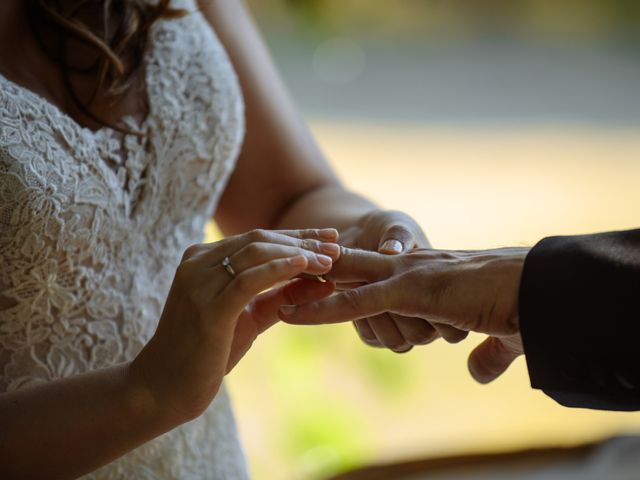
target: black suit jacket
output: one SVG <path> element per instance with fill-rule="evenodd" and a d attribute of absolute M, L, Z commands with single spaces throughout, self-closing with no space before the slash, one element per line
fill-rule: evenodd
<path fill-rule="evenodd" d="M 526 259 L 521 282 L 519 310 L 521 330 L 526 358 L 532 386 L 540 389 L 565 406 L 613 410 L 640 410 L 640 229 L 589 235 L 545 238 L 532 249 Z"/>

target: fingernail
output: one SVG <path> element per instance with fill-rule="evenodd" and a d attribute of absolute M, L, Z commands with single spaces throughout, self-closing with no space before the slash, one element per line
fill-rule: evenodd
<path fill-rule="evenodd" d="M 323 240 L 329 240 L 329 241 L 338 239 L 338 230 L 331 228 L 327 229 L 323 229 L 319 230 L 318 235 L 319 238 Z"/>
<path fill-rule="evenodd" d="M 317 254 L 316 257 L 318 261 L 322 264 L 326 266 L 328 266 L 332 265 L 333 261 L 331 257 L 325 255 Z"/>
<path fill-rule="evenodd" d="M 334 243 L 323 243 L 319 245 L 319 250 L 323 253 L 330 256 L 330 257 L 335 258 L 339 257 L 340 253 L 340 246 Z"/>
<path fill-rule="evenodd" d="M 403 244 L 397 240 L 388 240 L 383 243 L 379 251 L 394 253 L 402 253 L 403 249 Z"/>
<path fill-rule="evenodd" d="M 280 307 L 279 311 L 282 315 L 287 316 L 294 314 L 297 308 L 295 305 L 284 305 Z"/>

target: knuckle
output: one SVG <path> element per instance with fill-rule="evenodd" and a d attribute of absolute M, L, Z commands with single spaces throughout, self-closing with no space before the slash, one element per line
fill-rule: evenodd
<path fill-rule="evenodd" d="M 355 311 L 359 310 L 362 304 L 362 294 L 356 289 L 351 289 L 343 292 L 342 297 L 343 295 L 343 300 L 346 305 L 350 310 Z"/>
<path fill-rule="evenodd" d="M 181 263 L 176 269 L 175 280 L 178 284 L 184 284 L 190 282 L 193 275 L 194 267 L 193 261 L 187 260 Z"/>
<path fill-rule="evenodd" d="M 183 254 L 182 259 L 183 262 L 201 253 L 205 246 L 202 244 L 195 244 L 186 248 Z"/>
<path fill-rule="evenodd" d="M 303 239 L 299 241 L 299 248 L 306 250 L 313 251 L 315 252 L 319 250 L 319 242 L 315 240 L 309 239 Z"/>
<path fill-rule="evenodd" d="M 270 262 L 265 265 L 267 272 L 267 274 L 271 277 L 272 277 L 279 273 L 281 269 L 282 263 L 282 262 L 277 261 L 274 261 Z"/>
<path fill-rule="evenodd" d="M 319 239 L 320 237 L 320 230 L 318 229 L 309 229 L 303 232 L 306 237 L 309 237 L 315 239 Z"/>
<path fill-rule="evenodd" d="M 318 231 L 314 229 L 298 229 L 296 230 L 291 230 L 286 232 L 286 235 L 292 238 L 297 239 L 309 238 L 310 237 L 314 238 L 318 235 L 314 232 Z"/>
<path fill-rule="evenodd" d="M 263 229 L 254 229 L 248 233 L 248 236 L 252 242 L 263 242 L 268 240 L 269 236 L 267 231 Z"/>
<path fill-rule="evenodd" d="M 242 256 L 253 260 L 261 258 L 264 253 L 265 249 L 265 244 L 258 242 L 252 242 L 243 248 L 240 253 Z"/>
<path fill-rule="evenodd" d="M 203 245 L 206 250 L 209 251 L 216 250 L 226 245 L 227 245 L 230 240 L 229 238 L 225 238 L 213 242 L 207 243 Z"/>

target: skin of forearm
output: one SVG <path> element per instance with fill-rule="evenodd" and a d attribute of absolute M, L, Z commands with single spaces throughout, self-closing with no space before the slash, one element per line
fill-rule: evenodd
<path fill-rule="evenodd" d="M 254 228 L 276 228 L 331 227 L 340 229 L 352 226 L 358 218 L 376 208 L 371 202 L 343 188 L 296 109 L 276 69 L 253 21 L 241 1 L 232 0 L 199 1 L 200 7 L 227 49 L 241 82 L 246 110 L 246 137 L 237 165 L 218 207 L 215 220 L 226 235 L 241 233 Z"/>
<path fill-rule="evenodd" d="M 336 228 L 341 231 L 353 226 L 362 216 L 378 208 L 374 203 L 359 195 L 347 190 L 337 183 L 323 186 L 309 191 L 299 197 L 284 209 L 273 227 L 278 229 L 301 228 Z"/>
<path fill-rule="evenodd" d="M 94 470 L 112 461 L 142 444 L 179 425 L 183 420 L 172 418 L 137 381 L 132 378 L 130 364 L 123 364 L 115 367 L 50 382 L 18 391 L 0 395 L 0 478 L 74 478 Z"/>

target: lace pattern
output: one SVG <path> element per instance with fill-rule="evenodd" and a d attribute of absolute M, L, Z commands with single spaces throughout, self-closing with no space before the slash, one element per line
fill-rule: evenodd
<path fill-rule="evenodd" d="M 131 128 L 143 130 L 145 139 L 128 134 L 122 139 L 107 126 L 95 132 L 82 127 L 44 99 L 0 76 L 0 391 L 13 391 L 32 385 L 132 360 L 154 332 L 177 265 L 186 246 L 202 241 L 204 226 L 215 207 L 233 167 L 244 133 L 243 106 L 238 83 L 224 50 L 192 0 L 180 0 L 174 5 L 194 12 L 181 19 L 161 21 L 154 26 L 145 60 L 149 115 L 144 121 L 124 120 Z M 223 389 L 204 416 L 160 437 L 86 477 L 93 479 L 137 478 L 244 479 L 247 475 L 226 393 Z"/>

